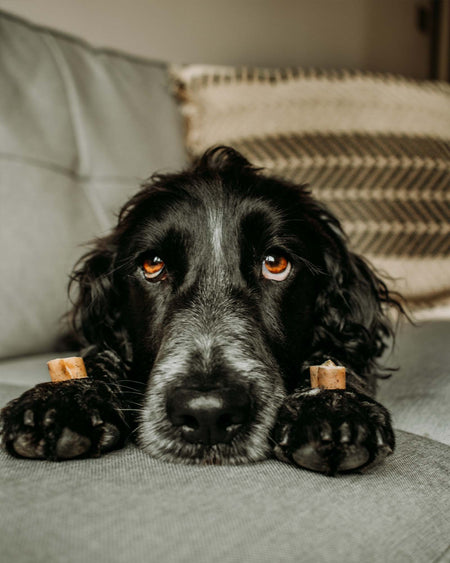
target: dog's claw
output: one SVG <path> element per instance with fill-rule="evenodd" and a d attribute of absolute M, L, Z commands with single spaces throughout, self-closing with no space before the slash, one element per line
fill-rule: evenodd
<path fill-rule="evenodd" d="M 43 422 L 42 422 L 44 427 L 48 427 L 52 425 L 54 423 L 56 414 L 56 409 L 52 408 L 52 409 L 47 410 L 43 418 Z"/>
<path fill-rule="evenodd" d="M 350 443 L 351 439 L 351 432 L 350 425 L 346 422 L 345 422 L 341 425 L 340 430 L 340 440 L 341 444 L 346 444 Z"/>
<path fill-rule="evenodd" d="M 31 409 L 27 409 L 24 413 L 24 417 L 23 421 L 25 426 L 29 426 L 34 427 L 35 423 L 34 422 L 34 414 L 32 410 Z"/>
<path fill-rule="evenodd" d="M 91 423 L 93 427 L 103 424 L 103 421 L 98 411 L 99 410 L 94 410 L 94 411 L 91 416 Z"/>
<path fill-rule="evenodd" d="M 280 439 L 278 443 L 279 446 L 283 447 L 288 445 L 289 441 L 289 427 L 290 426 L 286 425 L 281 429 L 280 435 Z"/>
<path fill-rule="evenodd" d="M 103 427 L 103 434 L 99 444 L 101 450 L 107 450 L 112 449 L 116 445 L 120 438 L 120 434 L 119 429 L 115 426 L 106 422 Z"/>
<path fill-rule="evenodd" d="M 330 424 L 326 422 L 322 425 L 322 427 L 320 435 L 321 440 L 323 443 L 332 442 L 332 429 Z"/>
<path fill-rule="evenodd" d="M 278 445 L 275 445 L 274 448 L 273 452 L 276 458 L 286 463 L 290 463 L 291 461 L 287 455 L 285 453 L 283 448 Z"/>

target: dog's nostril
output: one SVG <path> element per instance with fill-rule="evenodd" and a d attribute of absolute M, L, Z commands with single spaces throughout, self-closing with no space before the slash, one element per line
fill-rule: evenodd
<path fill-rule="evenodd" d="M 242 425 L 245 421 L 245 412 L 239 413 L 237 412 L 233 414 L 228 413 L 220 415 L 217 421 L 217 425 L 219 428 L 231 430 L 236 428 Z"/>
<path fill-rule="evenodd" d="M 241 389 L 229 388 L 215 390 L 204 392 L 194 389 L 179 388 L 172 392 L 167 403 L 168 416 L 174 426 L 179 427 L 184 440 L 194 443 L 214 444 L 219 443 L 229 443 L 241 430 L 250 419 L 250 400 L 246 392 Z"/>
<path fill-rule="evenodd" d="M 217 425 L 221 428 L 227 429 L 226 428 L 232 425 L 232 418 L 230 414 L 226 413 L 228 414 L 220 415 L 217 421 Z"/>
<path fill-rule="evenodd" d="M 190 415 L 184 415 L 182 418 L 182 422 L 179 426 L 185 426 L 189 428 L 190 429 L 194 429 L 194 430 L 198 429 L 199 425 L 199 424 L 195 417 Z"/>

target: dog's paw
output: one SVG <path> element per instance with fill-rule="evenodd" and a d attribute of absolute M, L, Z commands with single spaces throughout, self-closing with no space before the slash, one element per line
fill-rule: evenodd
<path fill-rule="evenodd" d="M 106 383 L 85 379 L 80 379 L 54 383 L 50 382 L 37 385 L 6 405 L 0 412 L 0 435 L 1 443 L 10 454 L 19 457 L 54 460 L 61 460 L 79 457 L 96 457 L 105 452 L 122 446 L 127 432 L 127 427 L 114 394 Z"/>
<path fill-rule="evenodd" d="M 308 469 L 332 475 L 341 472 L 363 469 L 379 463 L 395 449 L 395 439 L 388 411 L 381 405 L 367 396 L 352 391 L 336 390 L 311 390 L 303 392 L 297 392 L 288 396 L 280 411 L 274 431 L 275 448 L 274 453 L 279 459 L 293 463 Z"/>

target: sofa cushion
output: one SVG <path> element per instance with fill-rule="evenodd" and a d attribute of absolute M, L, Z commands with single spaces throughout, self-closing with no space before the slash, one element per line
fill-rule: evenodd
<path fill-rule="evenodd" d="M 450 302 L 450 265 L 448 189 L 450 182 L 450 85 L 444 83 L 418 82 L 388 75 L 341 71 L 337 72 L 286 68 L 266 69 L 189 65 L 171 68 L 178 100 L 185 118 L 185 132 L 187 148 L 193 158 L 212 144 L 228 144 L 240 151 L 254 164 L 296 183 L 309 183 L 314 195 L 324 202 L 340 218 L 353 249 L 364 255 L 381 271 L 393 278 L 388 284 L 403 294 L 415 309 Z"/>
<path fill-rule="evenodd" d="M 130 57 L 118 53 L 94 49 L 85 43 L 53 31 L 32 25 L 0 11 L 0 234 L 2 258 L 0 262 L 0 305 L 2 312 L 0 335 L 0 358 L 52 349 L 60 329 L 57 321 L 67 309 L 66 287 L 72 266 L 83 251 L 81 244 L 109 229 L 120 206 L 139 188 L 139 184 L 153 172 L 183 167 L 186 161 L 178 112 L 169 91 L 167 70 L 165 64 Z"/>
<path fill-rule="evenodd" d="M 398 369 L 389 380 L 379 382 L 378 398 L 392 413 L 394 427 L 435 439 L 450 445 L 450 320 L 420 322 L 416 325 L 403 323 L 399 328 L 395 346 L 392 353 L 387 353 L 384 362 Z"/>
<path fill-rule="evenodd" d="M 27 563 L 95 561 L 113 563 L 137 561 L 192 562 L 200 563 L 248 561 L 262 563 L 280 561 L 375 563 L 387 561 L 425 563 L 439 560 L 447 548 L 450 529 L 448 514 L 449 496 L 450 446 L 399 431 L 397 452 L 381 466 L 364 475 L 348 475 L 331 478 L 272 460 L 250 465 L 207 467 L 172 464 L 155 460 L 133 446 L 98 459 L 48 462 L 15 459 L 0 451 L 2 483 L 0 559 L 5 563 Z"/>

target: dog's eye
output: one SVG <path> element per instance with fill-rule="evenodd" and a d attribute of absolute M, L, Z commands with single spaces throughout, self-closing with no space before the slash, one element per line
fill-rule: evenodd
<path fill-rule="evenodd" d="M 166 278 L 166 269 L 164 261 L 157 256 L 151 256 L 143 260 L 142 267 L 144 275 L 148 280 L 155 281 L 160 281 Z"/>
<path fill-rule="evenodd" d="M 287 258 L 281 255 L 267 255 L 263 261 L 262 266 L 262 275 L 267 279 L 279 281 L 283 281 L 287 278 L 291 270 L 291 263 L 287 259 Z"/>

